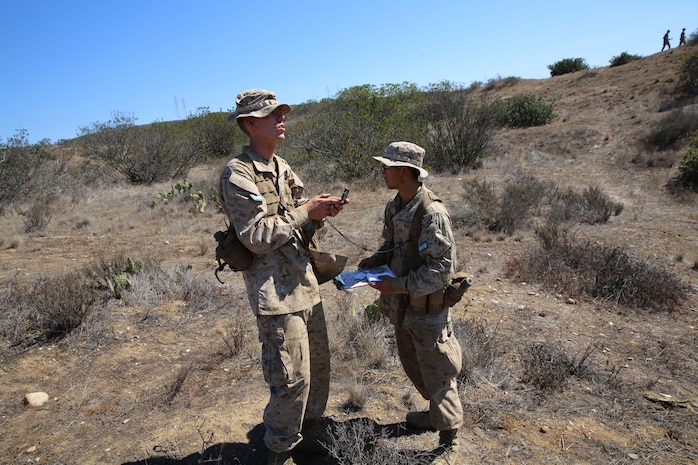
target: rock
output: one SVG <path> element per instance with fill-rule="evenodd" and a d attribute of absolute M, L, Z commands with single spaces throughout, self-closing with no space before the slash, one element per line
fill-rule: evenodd
<path fill-rule="evenodd" d="M 25 405 L 30 405 L 28 406 L 36 407 L 44 405 L 49 399 L 49 395 L 44 392 L 35 392 L 31 393 L 26 393 L 24 400 Z"/>

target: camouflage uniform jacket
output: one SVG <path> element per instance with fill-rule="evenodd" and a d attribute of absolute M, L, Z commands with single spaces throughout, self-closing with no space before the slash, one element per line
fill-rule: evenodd
<path fill-rule="evenodd" d="M 242 243 L 255 254 L 251 268 L 243 273 L 249 301 L 255 315 L 279 315 L 309 309 L 320 302 L 319 286 L 311 265 L 308 251 L 301 239 L 300 228 L 312 222 L 304 208 L 295 208 L 305 200 L 301 198 L 303 185 L 284 159 L 273 154 L 276 171 L 263 159 L 249 147 L 245 145 L 241 154 L 229 161 L 221 173 L 220 190 L 224 211 Z"/>
<path fill-rule="evenodd" d="M 392 252 L 378 254 L 378 258 L 388 264 L 397 277 L 392 283 L 397 294 L 380 296 L 380 311 L 389 318 L 396 326 L 407 327 L 417 324 L 449 320 L 449 313 L 445 306 L 439 306 L 437 312 L 427 311 L 428 299 L 433 295 L 443 297 L 440 293 L 451 278 L 456 268 L 456 251 L 449 214 L 441 201 L 433 201 L 427 206 L 422 221 L 417 244 L 409 239 L 412 221 L 425 194 L 432 193 L 422 186 L 412 200 L 402 208 L 399 193 L 385 207 L 383 235 L 384 242 L 379 250 Z M 409 269 L 409 254 L 418 253 L 421 263 L 414 269 Z"/>

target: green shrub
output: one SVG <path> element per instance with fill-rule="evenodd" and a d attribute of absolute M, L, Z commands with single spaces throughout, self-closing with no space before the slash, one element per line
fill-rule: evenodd
<path fill-rule="evenodd" d="M 429 156 L 426 162 L 429 167 L 437 171 L 450 171 L 453 175 L 469 167 L 477 167 L 487 154 L 494 132 L 495 126 L 490 107 L 485 101 L 473 101 L 470 97 L 470 92 L 460 88 L 453 88 L 449 85 L 434 86 L 428 93 L 428 103 L 426 118 L 429 122 L 428 148 Z"/>
<path fill-rule="evenodd" d="M 684 89 L 689 93 L 693 95 L 698 94 L 698 49 L 691 52 L 684 54 L 680 60 L 679 69 L 679 75 L 680 81 Z"/>
<path fill-rule="evenodd" d="M 549 71 L 550 69 L 551 77 L 558 76 L 587 69 L 589 69 L 589 67 L 583 58 L 566 58 L 559 61 L 552 65 L 548 65 Z"/>
<path fill-rule="evenodd" d="M 43 193 L 47 185 L 55 186 L 55 178 L 64 168 L 65 160 L 59 160 L 50 153 L 48 140 L 33 144 L 28 141 L 28 134 L 27 130 L 22 130 L 4 142 L 0 141 L 0 213 L 9 203 L 33 199 L 37 193 Z"/>
<path fill-rule="evenodd" d="M 238 152 L 238 148 L 247 143 L 247 138 L 242 131 L 236 130 L 237 124 L 227 120 L 228 112 L 210 112 L 208 108 L 199 108 L 196 114 L 190 115 L 183 125 L 190 132 L 192 140 L 192 144 L 196 152 L 200 153 L 203 160 L 231 157 Z"/>
<path fill-rule="evenodd" d="M 499 99 L 492 103 L 491 109 L 494 120 L 498 126 L 516 127 L 523 128 L 537 126 L 542 126 L 553 121 L 556 117 L 552 103 L 545 102 L 542 98 L 537 97 L 533 94 L 524 93 L 518 94 L 506 99 Z"/>
<path fill-rule="evenodd" d="M 698 45 L 698 30 L 689 35 L 686 42 L 687 46 L 694 46 Z"/>
<path fill-rule="evenodd" d="M 637 60 L 642 59 L 642 56 L 638 55 L 631 54 L 624 52 L 619 55 L 611 58 L 610 63 L 610 67 L 620 66 L 631 62 Z"/>
<path fill-rule="evenodd" d="M 698 133 L 695 133 L 691 140 L 691 146 L 683 158 L 679 166 L 679 171 L 680 173 L 679 180 L 684 187 L 697 191 L 698 191 Z"/>
<path fill-rule="evenodd" d="M 323 183 L 361 179 L 365 180 L 376 179 L 378 175 L 372 156 L 380 155 L 391 141 L 406 140 L 426 147 L 426 124 L 420 116 L 419 105 L 424 96 L 413 83 L 385 84 L 379 87 L 367 84 L 343 89 L 333 98 L 296 106 L 289 116 L 288 129 L 293 135 L 288 144 L 280 145 L 281 154 L 290 160 L 294 165 L 303 166 L 307 173 L 305 180 Z"/>
<path fill-rule="evenodd" d="M 186 175 L 189 169 L 201 160 L 202 156 L 193 143 L 191 134 L 177 125 L 169 123 L 154 123 L 142 126 L 135 126 L 135 117 L 116 113 L 107 123 L 95 123 L 90 127 L 81 128 L 80 142 L 86 154 L 104 162 L 134 184 L 148 184 Z"/>

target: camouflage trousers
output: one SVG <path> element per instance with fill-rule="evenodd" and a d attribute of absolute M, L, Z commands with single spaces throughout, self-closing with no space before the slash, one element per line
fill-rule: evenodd
<path fill-rule="evenodd" d="M 461 347 L 452 330 L 452 325 L 449 321 L 430 324 L 419 324 L 404 328 L 395 326 L 396 343 L 401 362 L 408 377 L 422 396 L 430 402 L 429 412 L 432 426 L 439 431 L 457 429 L 463 425 L 463 409 L 458 390 L 456 378 L 462 367 L 462 354 Z"/>
<path fill-rule="evenodd" d="M 301 429 L 304 421 L 319 420 L 324 412 L 329 394 L 330 362 L 328 339 L 323 307 L 321 303 L 308 310 L 289 314 L 257 317 L 259 340 L 262 344 L 262 365 L 264 377 L 270 389 L 270 397 L 263 416 L 266 429 L 264 440 L 267 447 L 273 451 L 280 452 L 290 450 L 302 440 Z"/>

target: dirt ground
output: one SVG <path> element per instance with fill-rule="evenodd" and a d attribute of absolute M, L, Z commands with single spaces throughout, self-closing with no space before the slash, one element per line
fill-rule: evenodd
<path fill-rule="evenodd" d="M 425 184 L 440 195 L 453 213 L 467 200 L 461 184 L 472 176 L 499 183 L 520 171 L 564 187 L 597 186 L 624 205 L 623 212 L 604 225 L 578 225 L 575 234 L 601 244 L 617 246 L 672 273 L 691 289 L 688 300 L 672 312 L 626 308 L 580 296 L 562 295 L 536 284 L 509 280 L 503 271 L 508 260 L 537 243 L 530 229 L 510 235 L 456 229 L 460 267 L 474 276 L 468 306 L 454 306 L 454 320 L 482 324 L 496 343 L 497 359 L 488 372 L 478 372 L 474 382 L 462 386 L 467 425 L 461 430 L 462 463 L 505 464 L 698 464 L 698 195 L 674 195 L 666 188 L 686 147 L 659 153 L 646 151 L 640 141 L 667 113 L 675 101 L 676 67 L 683 50 L 671 49 L 622 66 L 590 70 L 551 78 L 485 86 L 479 91 L 493 98 L 528 92 L 553 100 L 558 119 L 545 127 L 501 130 L 495 137 L 496 153 L 480 170 L 456 176 L 432 175 Z M 151 207 L 153 196 L 170 185 L 87 190 L 85 195 L 58 205 L 45 232 L 22 234 L 22 216 L 10 210 L 0 217 L 0 287 L 4 289 L 78 269 L 108 251 L 120 251 L 132 257 L 153 254 L 167 271 L 190 265 L 190 274 L 207 283 L 202 301 L 212 296 L 231 302 L 227 308 L 188 305 L 184 300 L 161 301 L 147 291 L 110 303 L 103 316 L 66 340 L 33 346 L 19 353 L 8 348 L 0 354 L 0 463 L 181 465 L 198 463 L 265 464 L 261 418 L 268 392 L 261 375 L 253 321 L 240 276 L 226 271 L 223 286 L 215 280 L 212 235 L 224 222 L 217 211 L 196 216 L 172 204 Z M 360 367 L 344 360 L 334 361 L 331 396 L 326 414 L 328 424 L 340 425 L 365 419 L 407 454 L 436 447 L 437 433 L 416 434 L 402 428 L 408 409 L 423 406 L 392 353 L 387 369 Z M 323 248 L 348 256 L 350 269 L 367 253 L 355 244 L 370 248 L 378 245 L 383 207 L 392 194 L 379 185 L 376 189 L 352 188 L 350 205 L 331 222 L 351 243 L 329 226 L 322 237 Z M 524 348 L 537 342 L 555 344 L 575 356 L 594 346 L 589 363 L 598 376 L 585 379 L 572 378 L 564 390 L 544 395 L 521 378 Z M 322 290 L 331 338 L 337 339 L 348 316 L 377 298 L 370 288 L 342 292 L 325 283 Z M 250 324 L 243 353 L 236 357 L 226 356 L 225 335 L 234 322 Z M 366 402 L 361 410 L 346 409 L 345 405 L 355 386 L 363 386 Z M 37 391 L 49 393 L 49 401 L 39 408 L 23 405 L 24 394 Z M 190 174 L 194 182 L 217 175 L 218 166 L 199 167 Z M 298 457 L 310 463 L 333 463 L 327 460 Z"/>

